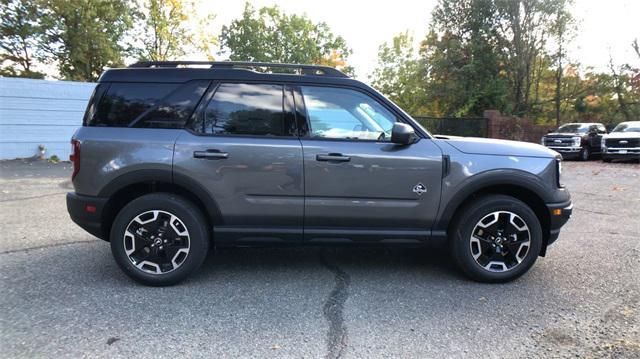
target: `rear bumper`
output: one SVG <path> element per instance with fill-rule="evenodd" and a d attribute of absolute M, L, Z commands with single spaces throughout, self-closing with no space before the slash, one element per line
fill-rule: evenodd
<path fill-rule="evenodd" d="M 549 237 L 546 245 L 552 244 L 558 237 L 561 229 L 568 221 L 572 214 L 573 205 L 570 200 L 565 202 L 560 203 L 546 204 L 550 216 Z"/>
<path fill-rule="evenodd" d="M 103 238 L 105 232 L 102 227 L 102 216 L 103 210 L 107 201 L 107 198 L 79 195 L 74 192 L 69 192 L 66 197 L 67 209 L 72 221 L 91 234 L 101 239 L 108 240 L 108 239 Z"/>

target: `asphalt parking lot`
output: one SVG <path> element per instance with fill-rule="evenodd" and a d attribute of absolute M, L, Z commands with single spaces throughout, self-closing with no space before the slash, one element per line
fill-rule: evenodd
<path fill-rule="evenodd" d="M 574 215 L 548 253 L 523 277 L 509 284 L 493 285 L 474 283 L 459 275 L 442 250 L 376 249 L 233 249 L 212 254 L 197 275 L 180 285 L 167 288 L 147 288 L 128 279 L 113 262 L 108 245 L 77 228 L 67 216 L 64 195 L 69 189 L 69 164 L 8 162 L 0 162 L 0 352 L 3 357 L 176 357 L 428 357 L 640 357 L 640 165 L 628 163 L 564 162 L 564 181 L 574 197 Z"/>

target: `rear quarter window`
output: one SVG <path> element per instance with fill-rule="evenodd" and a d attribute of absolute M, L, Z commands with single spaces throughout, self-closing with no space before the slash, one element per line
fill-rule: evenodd
<path fill-rule="evenodd" d="M 85 119 L 85 125 L 90 126 L 113 127 L 173 128 L 183 128 L 189 117 L 207 88 L 210 81 L 191 81 L 184 84 L 166 83 L 122 83 L 100 84 L 101 97 L 97 89 L 92 100 L 98 105 L 89 105 Z"/>

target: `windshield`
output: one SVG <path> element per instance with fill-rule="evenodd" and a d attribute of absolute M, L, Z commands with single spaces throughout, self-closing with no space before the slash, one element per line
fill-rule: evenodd
<path fill-rule="evenodd" d="M 581 124 L 567 124 L 557 128 L 559 129 L 555 132 L 564 133 L 580 133 L 587 132 L 588 126 Z"/>
<path fill-rule="evenodd" d="M 612 132 L 640 132 L 640 122 L 633 122 L 631 123 L 621 123 L 616 126 L 613 130 Z"/>

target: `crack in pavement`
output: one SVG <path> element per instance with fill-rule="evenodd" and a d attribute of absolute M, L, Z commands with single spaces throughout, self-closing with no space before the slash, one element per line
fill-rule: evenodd
<path fill-rule="evenodd" d="M 332 359 L 342 357 L 347 347 L 348 335 L 343 315 L 344 305 L 348 297 L 348 290 L 350 282 L 350 276 L 334 263 L 330 263 L 326 258 L 324 254 L 321 254 L 320 259 L 322 264 L 334 274 L 335 278 L 335 284 L 329 296 L 325 302 L 323 308 L 323 314 L 329 325 L 329 330 L 327 336 L 327 353 L 325 357 Z"/>
<path fill-rule="evenodd" d="M 27 197 L 13 198 L 0 200 L 1 203 L 10 202 L 15 202 L 25 200 L 35 199 L 47 197 L 57 195 L 64 194 L 68 193 L 66 191 L 64 192 L 58 192 L 46 194 L 35 196 Z"/>
<path fill-rule="evenodd" d="M 602 215 L 606 215 L 609 216 L 614 214 L 608 213 L 584 209 L 578 207 L 574 207 L 575 210 L 580 211 L 596 214 Z"/>
<path fill-rule="evenodd" d="M 50 248 L 83 243 L 88 243 L 93 242 L 97 243 L 99 242 L 94 239 L 90 239 L 92 240 L 83 240 L 68 242 L 60 243 L 56 243 L 26 248 L 10 250 L 0 252 L 0 255 L 5 254 L 9 254 L 23 252 L 27 252 L 33 250 Z"/>

